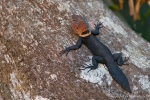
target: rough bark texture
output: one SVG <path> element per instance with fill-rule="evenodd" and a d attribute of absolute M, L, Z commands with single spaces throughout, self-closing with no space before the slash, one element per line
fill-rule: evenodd
<path fill-rule="evenodd" d="M 103 3 L 101 0 L 29 0 L 0 0 L 0 99 L 3 100 L 50 100 L 111 100 L 109 99 L 125 100 L 129 99 L 130 100 L 136 99 L 137 100 L 146 100 L 150 99 L 150 44 L 137 35 L 114 15 Z M 97 38 L 110 48 L 111 52 L 122 52 L 124 56 L 130 56 L 129 65 L 125 65 L 121 67 L 121 68 L 129 80 L 132 91 L 132 94 L 130 94 L 125 91 L 112 79 L 104 65 L 99 64 L 99 68 L 88 73 L 87 74 L 87 70 L 83 71 L 78 70 L 85 62 L 88 64 L 92 56 L 88 49 L 84 46 L 83 46 L 78 50 L 74 52 L 70 52 L 68 56 L 64 56 L 60 57 L 59 52 L 66 47 L 75 44 L 78 38 L 74 33 L 70 26 L 69 17 L 72 14 L 80 14 L 86 17 L 89 21 L 92 27 L 94 26 L 93 23 L 99 22 L 99 20 L 103 22 L 104 28 L 101 29 L 101 34 Z"/>

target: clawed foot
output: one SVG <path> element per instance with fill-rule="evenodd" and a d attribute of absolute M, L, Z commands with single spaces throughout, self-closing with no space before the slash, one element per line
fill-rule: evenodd
<path fill-rule="evenodd" d="M 94 24 L 96 29 L 102 28 L 103 26 L 102 27 L 102 22 L 98 22 L 97 24 Z"/>
<path fill-rule="evenodd" d="M 95 67 L 91 65 L 86 64 L 84 65 L 80 65 L 84 67 L 79 69 L 80 70 L 84 70 L 88 68 L 90 69 L 90 71 L 89 69 L 87 73 L 94 69 L 97 69 Z"/>
<path fill-rule="evenodd" d="M 60 51 L 59 55 L 60 54 L 61 57 L 64 53 L 66 53 L 66 57 L 67 56 L 70 50 L 71 49 L 67 48 L 64 50 Z"/>
<path fill-rule="evenodd" d="M 124 65 L 128 65 L 130 64 L 124 62 L 127 62 L 129 59 L 129 57 L 125 57 L 123 61 L 117 64 L 120 66 Z"/>
<path fill-rule="evenodd" d="M 129 60 L 129 57 L 125 57 L 124 61 L 123 59 L 123 65 L 130 65 L 128 63 L 124 64 L 126 62 Z"/>

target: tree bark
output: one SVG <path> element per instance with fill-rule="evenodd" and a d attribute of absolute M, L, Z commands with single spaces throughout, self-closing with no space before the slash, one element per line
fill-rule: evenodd
<path fill-rule="evenodd" d="M 0 3 L 0 91 L 0 99 L 3 100 L 73 100 L 98 100 L 121 99 L 119 100 L 128 99 L 142 99 L 142 100 L 150 98 L 150 50 L 150 44 L 140 37 L 111 12 L 103 3 L 102 0 L 82 0 L 84 1 L 76 0 L 5 0 L 1 0 Z M 58 54 L 61 50 L 76 43 L 78 37 L 73 31 L 70 26 L 69 16 L 73 14 L 79 14 L 85 17 L 89 22 L 92 28 L 94 27 L 94 23 L 101 21 L 104 27 L 101 30 L 101 34 L 96 37 L 105 44 L 113 53 L 117 52 L 121 52 L 125 56 L 130 57 L 129 61 L 129 65 L 124 65 L 120 67 L 127 77 L 129 81 L 132 92 L 131 94 L 123 90 L 111 77 L 107 69 L 104 65 L 100 64 L 98 68 L 87 73 L 87 70 L 80 71 L 81 65 L 86 64 L 90 64 L 92 55 L 88 49 L 84 45 L 78 50 L 69 52 L 68 56 L 63 55 L 62 57 Z"/>

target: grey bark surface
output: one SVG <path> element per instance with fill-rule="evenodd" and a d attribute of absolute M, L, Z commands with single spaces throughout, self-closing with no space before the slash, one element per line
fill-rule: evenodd
<path fill-rule="evenodd" d="M 118 18 L 105 6 L 101 0 L 53 0 L 1 0 L 0 3 L 0 99 L 3 100 L 69 100 L 111 100 L 115 99 L 122 100 L 136 100 L 146 100 L 150 99 L 150 44 L 144 40 L 133 31 Z M 98 39 L 108 46 L 112 53 L 121 52 L 125 56 L 130 57 L 129 61 L 129 65 L 124 65 L 120 67 L 128 78 L 132 92 L 132 94 L 128 93 L 121 88 L 111 77 L 105 66 L 99 63 L 99 68 L 88 73 L 87 74 L 87 70 L 81 71 L 78 70 L 82 64 L 90 64 L 92 55 L 88 49 L 84 45 L 78 50 L 69 52 L 68 56 L 63 55 L 62 57 L 59 56 L 59 52 L 66 47 L 70 46 L 76 43 L 78 37 L 73 31 L 70 26 L 69 16 L 73 14 L 79 14 L 87 18 L 92 28 L 94 27 L 94 23 L 97 23 L 99 21 L 103 22 L 103 26 L 104 26 L 101 30 L 101 34 L 97 36 Z"/>

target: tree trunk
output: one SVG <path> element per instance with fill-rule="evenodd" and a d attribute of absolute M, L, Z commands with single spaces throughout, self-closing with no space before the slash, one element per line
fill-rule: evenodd
<path fill-rule="evenodd" d="M 82 0 L 84 1 L 76 0 L 28 0 L 1 0 L 0 3 L 0 91 L 0 99 L 3 100 L 69 100 L 98 100 L 121 99 L 119 100 L 128 99 L 135 99 L 142 100 L 150 98 L 150 50 L 150 44 L 144 40 L 133 31 L 127 26 L 119 19 L 103 4 L 102 0 Z M 61 50 L 76 43 L 78 37 L 73 31 L 70 26 L 69 16 L 73 14 L 79 14 L 85 17 L 89 22 L 92 28 L 94 27 L 94 23 L 101 21 L 104 27 L 101 30 L 101 34 L 96 37 L 105 44 L 113 53 L 117 52 L 121 52 L 125 56 L 130 57 L 129 61 L 129 65 L 124 65 L 120 67 L 127 77 L 129 81 L 132 92 L 131 94 L 122 89 L 111 77 L 107 69 L 104 65 L 100 64 L 98 68 L 87 73 L 87 70 L 80 71 L 81 65 L 91 63 L 91 57 L 92 55 L 88 49 L 84 46 L 83 46 L 78 50 L 69 53 L 68 56 L 63 55 L 62 57 L 58 54 Z"/>

